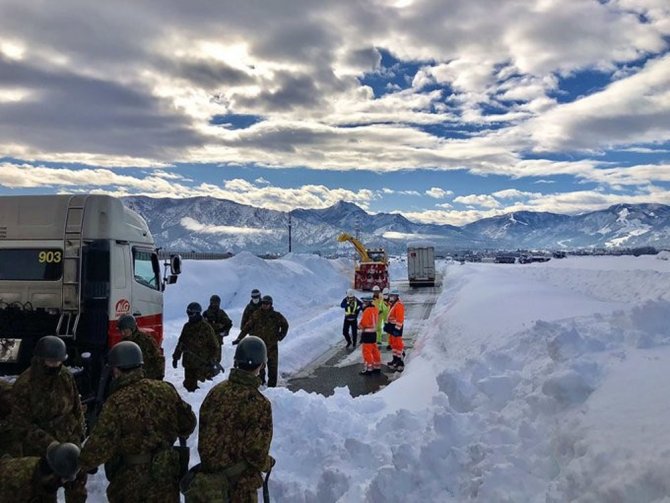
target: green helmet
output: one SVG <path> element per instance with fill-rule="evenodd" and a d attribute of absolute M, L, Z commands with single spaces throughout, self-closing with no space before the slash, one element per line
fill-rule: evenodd
<path fill-rule="evenodd" d="M 265 342 L 258 337 L 249 335 L 242 339 L 237 346 L 234 357 L 234 361 L 235 367 L 245 370 L 252 370 L 267 362 L 267 350 Z"/>
<path fill-rule="evenodd" d="M 137 327 L 137 323 L 133 315 L 128 314 L 124 314 L 118 319 L 117 323 L 117 327 L 120 331 L 126 329 L 135 330 Z"/>
<path fill-rule="evenodd" d="M 213 305 L 220 305 L 221 303 L 221 299 L 219 295 L 218 295 L 215 294 L 210 297 L 210 304 Z"/>
<path fill-rule="evenodd" d="M 38 357 L 49 360 L 55 360 L 63 362 L 67 359 L 67 349 L 64 341 L 60 338 L 56 336 L 43 336 L 36 344 L 33 354 Z"/>
<path fill-rule="evenodd" d="M 135 342 L 125 340 L 118 343 L 109 351 L 108 358 L 108 364 L 110 367 L 114 367 L 126 370 L 136 368 L 144 364 L 143 357 L 141 349 Z"/>
<path fill-rule="evenodd" d="M 79 471 L 79 462 L 80 448 L 72 443 L 61 443 L 54 441 L 48 446 L 45 457 L 49 466 L 57 476 L 65 480 L 70 481 L 75 479 Z"/>

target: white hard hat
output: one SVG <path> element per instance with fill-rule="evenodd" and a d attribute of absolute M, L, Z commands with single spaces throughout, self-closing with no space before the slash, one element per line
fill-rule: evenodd
<path fill-rule="evenodd" d="M 380 291 L 380 287 L 378 285 L 374 285 L 376 286 L 373 286 L 372 291 L 374 292 L 378 292 Z"/>
<path fill-rule="evenodd" d="M 347 297 L 353 297 L 354 295 L 354 291 L 352 289 L 348 289 L 347 292 Z"/>
<path fill-rule="evenodd" d="M 382 290 L 383 295 L 387 295 L 389 294 L 389 290 L 388 287 L 387 287 Z"/>

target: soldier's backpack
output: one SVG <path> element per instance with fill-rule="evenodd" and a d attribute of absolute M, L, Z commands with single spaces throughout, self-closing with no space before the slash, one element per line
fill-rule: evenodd
<path fill-rule="evenodd" d="M 212 473 L 206 473 L 200 470 L 202 465 L 198 464 L 191 468 L 180 482 L 180 489 L 185 498 L 186 503 L 226 503 L 230 502 L 230 493 L 235 482 L 241 473 L 250 465 L 245 461 L 241 461 L 231 466 L 224 470 Z"/>

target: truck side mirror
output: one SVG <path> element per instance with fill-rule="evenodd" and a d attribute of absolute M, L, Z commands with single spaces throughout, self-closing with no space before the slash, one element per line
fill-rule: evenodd
<path fill-rule="evenodd" d="M 170 266 L 171 274 L 175 276 L 181 274 L 181 268 L 182 260 L 180 255 L 172 255 L 170 258 Z M 172 284 L 176 282 L 176 277 L 173 281 L 169 281 L 169 284 Z"/>

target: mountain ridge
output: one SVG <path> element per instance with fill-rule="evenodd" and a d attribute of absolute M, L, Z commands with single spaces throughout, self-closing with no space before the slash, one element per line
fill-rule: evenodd
<path fill-rule="evenodd" d="M 460 227 L 446 224 L 425 224 L 414 222 L 397 213 L 368 213 L 354 203 L 340 201 L 326 209 L 291 209 L 291 247 L 294 252 L 333 254 L 342 253 L 352 247 L 336 241 L 341 231 L 357 236 L 366 247 L 384 247 L 390 253 L 404 253 L 408 242 L 420 240 L 433 242 L 438 250 L 480 249 L 549 249 L 566 250 L 584 248 L 610 248 L 652 246 L 659 248 L 670 247 L 670 206 L 654 203 L 612 205 L 607 209 L 572 215 L 544 212 L 520 211 L 482 219 Z M 147 221 L 158 246 L 172 250 L 206 252 L 239 252 L 245 250 L 258 254 L 282 254 L 288 251 L 288 213 L 255 207 L 227 200 L 201 196 L 186 199 L 152 198 L 145 196 L 128 196 L 123 198 L 125 204 L 142 215 Z"/>

